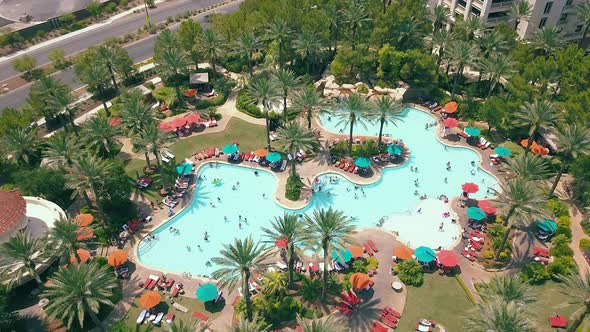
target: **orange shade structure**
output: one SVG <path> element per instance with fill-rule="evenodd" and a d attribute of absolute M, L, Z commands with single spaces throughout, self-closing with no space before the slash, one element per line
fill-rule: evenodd
<path fill-rule="evenodd" d="M 108 260 L 108 264 L 112 266 L 119 266 L 125 263 L 128 259 L 128 255 L 126 251 L 122 250 L 116 250 L 109 255 L 107 259 Z"/>
<path fill-rule="evenodd" d="M 363 273 L 353 273 L 350 278 L 350 282 L 353 287 L 357 289 L 364 289 L 368 287 L 370 282 L 370 279 L 368 275 Z"/>
<path fill-rule="evenodd" d="M 91 255 L 91 254 L 88 250 L 84 249 L 78 249 L 76 252 L 76 254 L 80 260 L 80 262 L 84 263 L 86 262 L 90 259 Z M 77 261 L 76 257 L 72 256 L 70 258 L 70 262 L 72 263 L 76 263 Z"/>
<path fill-rule="evenodd" d="M 400 259 L 405 260 L 410 259 L 413 257 L 413 253 L 412 250 L 404 246 L 398 246 L 400 247 L 395 247 L 393 250 L 393 256 L 395 256 Z"/>
<path fill-rule="evenodd" d="M 94 237 L 94 232 L 92 228 L 86 227 L 82 227 L 78 229 L 77 234 L 78 232 L 77 240 L 80 241 L 86 240 Z"/>
<path fill-rule="evenodd" d="M 148 309 L 152 308 L 159 304 L 161 301 L 161 294 L 156 291 L 148 291 L 145 293 L 141 295 L 139 302 L 140 304 L 143 308 Z"/>
<path fill-rule="evenodd" d="M 258 157 L 264 157 L 269 154 L 269 151 L 266 149 L 258 149 L 254 151 L 254 155 Z"/>
<path fill-rule="evenodd" d="M 357 258 L 362 256 L 364 252 L 362 247 L 358 246 L 349 246 L 348 249 L 349 249 L 351 253 L 353 258 Z"/>
<path fill-rule="evenodd" d="M 184 96 L 188 97 L 192 97 L 196 96 L 197 92 L 197 90 L 195 89 L 187 89 L 186 91 L 185 89 Z"/>
<path fill-rule="evenodd" d="M 92 215 L 88 213 L 83 213 L 85 214 L 79 214 L 75 219 L 76 224 L 81 227 L 86 227 L 90 225 L 93 221 L 94 219 L 93 215 Z"/>
<path fill-rule="evenodd" d="M 444 105 L 444 112 L 447 113 L 454 113 L 458 110 L 458 106 L 457 102 L 451 101 Z"/>

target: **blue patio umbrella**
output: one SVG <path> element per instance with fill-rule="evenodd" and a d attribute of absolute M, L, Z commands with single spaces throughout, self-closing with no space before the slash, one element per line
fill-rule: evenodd
<path fill-rule="evenodd" d="M 469 207 L 466 212 L 467 216 L 472 219 L 477 220 L 481 220 L 485 219 L 487 215 L 486 214 L 481 208 L 477 207 Z"/>
<path fill-rule="evenodd" d="M 400 155 L 402 152 L 402 147 L 396 144 L 392 144 L 387 147 L 387 152 L 390 154 L 396 155 Z"/>
<path fill-rule="evenodd" d="M 468 127 L 466 128 L 465 128 L 464 132 L 470 136 L 479 136 L 480 134 L 480 130 L 478 128 L 472 127 Z"/>
<path fill-rule="evenodd" d="M 352 252 L 348 249 L 341 249 L 337 250 L 333 250 L 332 254 L 332 258 L 338 262 L 341 263 L 349 262 L 352 258 Z"/>
<path fill-rule="evenodd" d="M 207 302 L 213 300 L 217 297 L 218 291 L 218 290 L 217 286 L 211 283 L 207 283 L 202 285 L 197 289 L 196 293 L 196 297 L 200 300 L 204 302 Z"/>
<path fill-rule="evenodd" d="M 228 154 L 232 154 L 237 152 L 238 150 L 238 149 L 237 145 L 233 144 L 228 144 L 224 146 L 223 145 L 222 151 L 223 153 Z"/>
<path fill-rule="evenodd" d="M 272 162 L 274 162 L 278 161 L 282 159 L 281 154 L 277 152 L 272 152 L 265 156 L 267 161 Z"/>
<path fill-rule="evenodd" d="M 366 168 L 370 166 L 370 161 L 368 158 L 362 157 L 360 157 L 355 160 L 355 165 L 362 168 Z"/>
<path fill-rule="evenodd" d="M 182 175 L 190 173 L 192 171 L 193 165 L 189 163 L 183 163 L 181 164 L 176 166 L 176 170 L 179 175 Z"/>
<path fill-rule="evenodd" d="M 434 251 L 431 248 L 423 246 L 421 246 L 416 249 L 414 254 L 419 262 L 430 263 L 436 259 L 436 255 Z"/>
<path fill-rule="evenodd" d="M 553 233 L 557 230 L 557 226 L 556 222 L 550 219 L 546 219 L 542 220 L 537 220 L 537 226 L 542 230 L 549 233 Z"/>
<path fill-rule="evenodd" d="M 495 153 L 502 157 L 507 157 L 511 156 L 512 153 L 510 149 L 504 146 L 497 146 L 494 150 Z"/>

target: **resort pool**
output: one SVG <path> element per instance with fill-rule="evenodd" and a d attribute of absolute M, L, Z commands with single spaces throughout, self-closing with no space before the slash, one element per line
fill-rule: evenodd
<path fill-rule="evenodd" d="M 478 153 L 466 148 L 454 148 L 443 145 L 435 137 L 435 127 L 424 129 L 425 124 L 434 121 L 433 117 L 419 110 L 407 109 L 403 121 L 398 127 L 386 128 L 384 132 L 402 140 L 410 147 L 411 159 L 402 166 L 384 169 L 377 183 L 357 187 L 343 177 L 333 174 L 325 174 L 319 177 L 321 191 L 315 194 L 306 208 L 296 211 L 284 209 L 274 201 L 276 182 L 274 175 L 265 171 L 259 171 L 257 176 L 250 167 L 223 164 L 200 167 L 199 174 L 202 178 L 197 186 L 192 204 L 154 232 L 156 239 L 148 242 L 142 241 L 138 248 L 138 257 L 143 264 L 156 268 L 180 273 L 187 272 L 196 275 L 210 276 L 217 266 L 209 260 L 218 255 L 223 244 L 232 242 L 234 238 L 252 235 L 254 239 L 263 239 L 261 228 L 269 225 L 268 221 L 286 212 L 297 213 L 307 213 L 315 209 L 333 207 L 354 218 L 358 227 L 375 227 L 381 218 L 385 219 L 383 230 L 399 232 L 398 239 L 412 247 L 424 245 L 434 248 L 452 246 L 459 235 L 459 227 L 442 214 L 450 211 L 447 204 L 435 198 L 442 194 L 451 197 L 461 194 L 460 186 L 465 182 L 476 182 L 480 187 L 480 191 L 470 196 L 478 198 L 485 197 L 487 188 L 497 186 L 496 179 L 478 167 L 480 160 Z M 359 126 L 355 133 L 361 135 L 374 135 L 379 127 L 369 124 L 366 129 Z M 327 130 L 338 132 L 335 120 L 324 117 L 322 122 Z M 445 170 L 448 160 L 453 165 L 450 171 Z M 420 201 L 419 195 L 427 194 L 429 199 Z M 170 232 L 170 227 L 176 228 L 179 232 Z M 221 184 L 215 184 L 214 179 L 221 179 Z M 418 167 L 418 172 L 411 171 L 411 167 Z M 206 231 L 208 235 L 208 241 L 203 240 Z M 337 179 L 330 182 L 330 177 Z M 416 178 L 420 184 L 415 185 Z"/>

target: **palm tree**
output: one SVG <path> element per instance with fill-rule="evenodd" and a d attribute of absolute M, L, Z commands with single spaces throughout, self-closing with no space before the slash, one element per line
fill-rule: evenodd
<path fill-rule="evenodd" d="M 353 129 L 356 124 L 365 125 L 364 121 L 367 117 L 368 105 L 365 99 L 357 93 L 354 93 L 342 98 L 338 102 L 338 108 L 335 114 L 339 119 L 338 126 L 343 125 L 349 125 L 349 140 L 348 149 L 349 155 L 352 155 Z"/>
<path fill-rule="evenodd" d="M 479 17 L 477 16 L 470 15 L 462 24 L 463 28 L 464 28 L 467 35 L 468 41 L 473 41 L 476 35 L 477 34 L 481 31 L 485 29 L 485 26 Z"/>
<path fill-rule="evenodd" d="M 329 315 L 325 318 L 317 319 L 306 319 L 298 315 L 297 320 L 298 325 L 301 326 L 303 332 L 337 332 L 348 331 L 347 324 L 336 320 L 334 315 Z"/>
<path fill-rule="evenodd" d="M 241 314 L 236 324 L 226 328 L 226 331 L 231 332 L 266 332 L 270 330 L 270 326 L 264 327 L 265 324 L 255 316 L 252 321 L 245 319 Z"/>
<path fill-rule="evenodd" d="M 114 64 L 116 61 L 116 54 L 115 49 L 111 46 L 107 44 L 101 44 L 96 50 L 97 60 L 102 63 L 106 66 L 110 74 L 111 80 L 115 89 L 118 90 L 118 87 L 115 75 L 114 68 Z"/>
<path fill-rule="evenodd" d="M 380 126 L 378 138 L 378 145 L 380 146 L 382 142 L 382 138 L 383 128 L 386 124 L 390 124 L 396 126 L 398 122 L 403 122 L 403 118 L 402 115 L 404 111 L 403 105 L 399 102 L 388 96 L 382 96 L 373 103 L 372 116 L 379 122 Z"/>
<path fill-rule="evenodd" d="M 323 13 L 329 23 L 329 30 L 330 38 L 332 46 L 332 52 L 336 55 L 340 28 L 343 18 L 341 14 L 341 10 L 336 6 L 340 3 L 336 2 L 330 2 L 322 8 Z"/>
<path fill-rule="evenodd" d="M 154 53 L 155 57 L 157 53 L 160 53 L 167 49 L 177 48 L 181 48 L 181 42 L 178 34 L 166 29 L 159 33 L 155 43 Z M 193 39 L 193 44 L 195 42 Z"/>
<path fill-rule="evenodd" d="M 67 219 L 56 220 L 49 232 L 49 236 L 54 253 L 56 256 L 60 257 L 62 265 L 69 263 L 71 257 L 73 257 L 79 262 L 80 260 L 77 253 L 77 249 L 88 249 L 86 243 L 77 239 L 80 234 L 79 231 L 79 226 L 74 221 Z"/>
<path fill-rule="evenodd" d="M 44 237 L 38 237 L 34 238 L 30 236 L 28 232 L 21 231 L 18 232 L 6 242 L 0 244 L 0 268 L 4 276 L 12 275 L 11 282 L 18 282 L 27 274 L 33 277 L 39 286 L 43 286 L 42 280 L 36 270 L 38 266 L 42 264 L 47 257 L 47 248 Z"/>
<path fill-rule="evenodd" d="M 316 114 L 316 110 L 322 108 L 325 104 L 321 95 L 316 89 L 313 85 L 309 85 L 301 90 L 293 99 L 293 103 L 295 107 L 306 113 L 308 129 L 311 129 L 312 125 L 312 119 Z"/>
<path fill-rule="evenodd" d="M 312 216 L 305 216 L 305 225 L 308 238 L 309 246 L 314 247 L 319 251 L 323 251 L 324 266 L 329 266 L 332 250 L 343 248 L 348 244 L 353 243 L 353 239 L 349 236 L 355 231 L 354 220 L 347 216 L 341 211 L 335 210 L 331 207 L 327 210 L 322 209 L 318 210 L 314 210 Z M 324 267 L 323 274 L 322 300 L 325 302 L 328 282 L 328 269 Z"/>
<path fill-rule="evenodd" d="M 267 38 L 272 41 L 277 41 L 279 49 L 278 52 L 278 57 L 279 67 L 283 68 L 285 54 L 287 43 L 290 39 L 293 33 L 293 31 L 285 20 L 280 18 L 271 22 L 268 27 L 266 31 Z"/>
<path fill-rule="evenodd" d="M 302 127 L 299 123 L 292 121 L 285 126 L 278 129 L 277 134 L 281 142 L 283 151 L 290 153 L 294 157 L 299 150 L 309 151 L 314 148 L 318 142 L 311 131 Z M 292 163 L 292 168 L 291 176 L 295 177 L 297 173 L 296 170 L 296 158 L 293 158 Z"/>
<path fill-rule="evenodd" d="M 56 117 L 61 109 L 53 107 L 49 104 L 50 97 L 63 87 L 63 83 L 49 76 L 45 76 L 36 81 L 31 85 L 28 102 L 33 108 L 38 110 L 40 114 L 48 120 Z"/>
<path fill-rule="evenodd" d="M 433 34 L 440 31 L 444 22 L 449 18 L 450 12 L 449 8 L 441 4 L 442 5 L 436 5 L 433 9 L 432 13 L 433 27 Z"/>
<path fill-rule="evenodd" d="M 395 32 L 397 36 L 396 45 L 398 48 L 403 50 L 408 49 L 414 47 L 417 40 L 422 40 L 424 33 L 423 23 L 421 22 L 413 16 L 403 21 L 397 28 Z"/>
<path fill-rule="evenodd" d="M 547 57 L 553 54 L 558 50 L 564 47 L 565 43 L 561 30 L 557 27 L 545 27 L 537 32 L 534 36 L 532 42 L 533 46 L 537 49 L 541 51 L 541 53 Z"/>
<path fill-rule="evenodd" d="M 288 278 L 286 275 L 281 272 L 277 271 L 274 271 L 266 273 L 265 277 L 262 281 L 262 291 L 265 296 L 273 297 L 282 296 L 286 295 L 286 292 L 289 285 Z"/>
<path fill-rule="evenodd" d="M 107 103 L 108 98 L 105 94 L 110 82 L 108 68 L 101 63 L 96 61 L 91 61 L 89 62 L 81 63 L 75 67 L 77 76 L 81 81 L 85 83 L 90 87 L 91 91 L 97 93 L 102 103 L 108 118 L 111 115 Z"/>
<path fill-rule="evenodd" d="M 87 155 L 74 160 L 73 165 L 66 167 L 66 187 L 75 191 L 74 192 L 83 196 L 87 204 L 91 207 L 92 203 L 88 194 L 88 190 L 96 199 L 96 204 L 103 223 L 106 221 L 102 205 L 96 191 L 97 185 L 107 177 L 112 167 L 112 164 L 106 160 L 98 158 L 92 155 Z"/>
<path fill-rule="evenodd" d="M 502 78 L 509 79 L 515 71 L 514 68 L 514 64 L 508 56 L 500 56 L 496 55 L 482 60 L 482 73 L 489 74 L 490 86 L 486 99 L 486 100 L 490 97 L 497 84 Z"/>
<path fill-rule="evenodd" d="M 115 137 L 121 133 L 120 127 L 115 126 L 111 126 L 107 117 L 101 114 L 96 116 L 85 122 L 82 128 L 82 135 L 85 137 L 89 147 L 94 148 L 97 153 L 101 152 L 106 154 L 107 156 L 111 156 L 111 148 L 117 141 Z"/>
<path fill-rule="evenodd" d="M 318 62 L 322 48 L 322 43 L 320 37 L 316 33 L 307 31 L 303 31 L 303 33 L 299 34 L 293 43 L 296 53 L 305 61 L 306 65 L 306 73 L 311 74 L 311 70 L 309 69 L 314 69 L 314 65 Z"/>
<path fill-rule="evenodd" d="M 292 70 L 288 69 L 281 68 L 273 75 L 273 79 L 274 79 L 278 88 L 282 92 L 281 94 L 283 101 L 283 119 L 285 123 L 288 121 L 287 116 L 287 100 L 290 91 L 296 88 L 301 82 L 301 78 L 295 75 L 295 74 Z"/>
<path fill-rule="evenodd" d="M 171 332 L 204 332 L 209 331 L 210 323 L 203 324 L 200 320 L 192 320 L 188 322 L 181 319 L 175 319 L 171 324 L 169 328 Z"/>
<path fill-rule="evenodd" d="M 528 305 L 536 301 L 536 297 L 530 285 L 522 280 L 521 276 L 517 274 L 509 275 L 496 276 L 486 283 L 481 284 L 480 289 L 480 295 L 487 301 L 495 299 L 499 299 L 506 303 L 511 302 L 515 302 L 522 305 Z"/>
<path fill-rule="evenodd" d="M 294 266 L 296 255 L 299 247 L 305 239 L 305 232 L 296 215 L 286 213 L 281 217 L 277 217 L 271 222 L 271 228 L 262 228 L 263 231 L 273 244 L 277 240 L 284 240 L 286 243 L 286 256 L 288 271 L 288 286 L 291 287 L 293 282 Z"/>
<path fill-rule="evenodd" d="M 449 59 L 449 62 L 453 64 L 456 68 L 456 72 L 451 95 L 451 99 L 454 99 L 455 94 L 457 86 L 459 79 L 463 74 L 465 66 L 472 64 L 476 61 L 477 47 L 471 43 L 463 41 L 457 41 L 448 46 L 447 55 Z"/>
<path fill-rule="evenodd" d="M 533 318 L 527 307 L 514 302 L 505 303 L 500 299 L 496 299 L 491 301 L 481 303 L 477 305 L 469 316 L 464 319 L 464 326 L 466 330 L 478 331 L 501 332 L 532 332 L 537 331 Z"/>
<path fill-rule="evenodd" d="M 156 62 L 156 72 L 157 72 L 174 85 L 176 92 L 178 102 L 182 102 L 182 95 L 180 91 L 180 87 L 185 76 L 186 68 L 190 65 L 190 61 L 184 52 L 178 47 L 160 49 L 159 51 L 154 53 L 154 59 Z"/>
<path fill-rule="evenodd" d="M 433 34 L 432 41 L 432 49 L 437 48 L 437 76 L 439 71 L 442 60 L 445 55 L 446 48 L 452 40 L 452 36 L 450 32 L 444 29 L 438 31 Z"/>
<path fill-rule="evenodd" d="M 350 37 L 351 47 L 354 52 L 356 45 L 357 33 L 370 19 L 364 3 L 356 1 L 349 1 L 346 7 L 341 10 L 342 23 L 346 25 L 350 31 L 351 35 Z"/>
<path fill-rule="evenodd" d="M 576 331 L 580 325 L 590 312 L 590 273 L 581 273 L 581 274 L 573 272 L 565 276 L 560 276 L 559 278 L 562 282 L 562 292 L 568 296 L 570 303 L 579 306 L 575 313 L 575 319 L 568 327 L 568 331 Z"/>
<path fill-rule="evenodd" d="M 546 199 L 537 183 L 523 178 L 515 178 L 508 181 L 504 184 L 500 186 L 500 190 L 493 189 L 497 198 L 494 200 L 499 210 L 505 213 L 503 225 L 508 227 L 505 233 L 502 241 L 495 254 L 497 260 L 504 247 L 511 231 L 516 224 L 520 224 L 525 225 L 529 223 L 531 219 L 537 219 L 545 216 L 545 212 L 543 208 L 546 202 Z"/>
<path fill-rule="evenodd" d="M 167 178 L 164 173 L 164 169 L 161 162 L 161 155 L 160 151 L 164 148 L 166 144 L 170 143 L 172 139 L 171 135 L 168 134 L 161 131 L 155 123 L 150 123 L 152 124 L 147 125 L 144 129 L 140 134 L 139 143 L 140 146 L 144 147 L 144 153 L 146 161 L 148 167 L 150 166 L 149 155 L 150 151 L 154 154 L 158 168 L 160 171 L 160 175 L 163 186 L 165 189 L 167 186 Z"/>
<path fill-rule="evenodd" d="M 76 318 L 83 329 L 85 314 L 89 315 L 91 319 L 100 331 L 106 331 L 97 315 L 100 309 L 101 305 L 114 306 L 110 299 L 113 297 L 113 290 L 119 286 L 116 277 L 108 267 L 94 262 L 87 264 L 72 264 L 65 268 L 61 268 L 50 278 L 50 282 L 42 296 L 49 298 L 49 303 L 45 308 L 45 310 L 51 318 L 56 319 L 63 320 L 69 329 Z"/>
<path fill-rule="evenodd" d="M 245 31 L 247 32 L 243 32 L 239 39 L 237 44 L 239 52 L 247 61 L 248 65 L 248 71 L 251 78 L 253 75 L 253 66 L 252 61 L 254 52 L 260 48 L 260 42 L 257 36 L 251 32 Z"/>
<path fill-rule="evenodd" d="M 32 162 L 37 153 L 38 143 L 38 138 L 35 132 L 27 128 L 9 128 L 0 138 L 0 149 L 5 157 L 9 157 L 15 160 L 19 164 L 27 164 L 31 165 Z"/>
<path fill-rule="evenodd" d="M 515 21 L 514 30 L 517 31 L 520 23 L 523 19 L 528 19 L 532 13 L 532 9 L 531 6 L 527 0 L 518 0 L 513 3 L 509 13 L 510 18 Z"/>
<path fill-rule="evenodd" d="M 518 177 L 533 181 L 542 180 L 548 180 L 551 176 L 551 172 L 548 164 L 546 160 L 534 154 L 518 154 L 509 159 L 502 167 L 506 171 L 512 173 Z"/>
<path fill-rule="evenodd" d="M 43 153 L 43 157 L 56 164 L 60 167 L 67 165 L 72 165 L 73 161 L 80 153 L 82 149 L 82 142 L 78 139 L 73 137 L 62 131 L 50 137 L 47 142 L 47 146 Z"/>
<path fill-rule="evenodd" d="M 562 156 L 561 166 L 552 186 L 550 191 L 549 196 L 553 195 L 561 177 L 565 171 L 567 166 L 573 161 L 581 157 L 590 155 L 590 128 L 574 123 L 573 125 L 565 124 L 557 133 L 556 142 L 559 149 L 559 152 Z"/>
<path fill-rule="evenodd" d="M 144 129 L 148 125 L 155 121 L 150 108 L 145 102 L 143 94 L 138 90 L 133 90 L 123 93 L 119 99 L 122 108 L 120 114 L 122 122 L 129 130 L 128 135 L 132 136 L 140 134 Z"/>
<path fill-rule="evenodd" d="M 266 129 L 267 145 L 269 149 L 271 148 L 270 133 L 270 124 L 269 113 L 273 103 L 277 102 L 279 97 L 279 89 L 274 80 L 264 77 L 260 77 L 251 81 L 248 86 L 248 93 L 251 99 L 251 102 L 256 105 L 261 105 L 265 116 Z"/>
<path fill-rule="evenodd" d="M 499 34 L 497 30 L 493 30 L 489 31 L 486 31 L 477 38 L 477 43 L 480 49 L 483 58 L 488 59 L 492 54 L 505 53 L 508 49 L 508 44 L 506 40 Z"/>
<path fill-rule="evenodd" d="M 515 114 L 515 124 L 529 128 L 528 135 L 529 133 L 529 138 L 525 153 L 528 153 L 533 142 L 539 130 L 543 130 L 550 131 L 552 128 L 559 119 L 559 115 L 554 105 L 551 101 L 542 99 L 535 99 L 533 103 L 527 102 L 519 108 L 519 109 Z"/>
<path fill-rule="evenodd" d="M 265 266 L 264 261 L 269 258 L 271 253 L 267 251 L 267 248 L 259 243 L 255 243 L 251 236 L 244 239 L 235 239 L 233 244 L 224 244 L 223 249 L 220 250 L 220 257 L 215 257 L 211 260 L 222 267 L 212 273 L 212 277 L 220 281 L 220 285 L 231 290 L 235 289 L 236 285 L 240 283 L 244 296 L 243 298 L 246 305 L 247 320 L 252 321 L 252 306 L 248 283 L 252 272 L 262 270 Z"/>
<path fill-rule="evenodd" d="M 71 126 L 76 136 L 78 136 L 78 129 L 74 122 L 75 115 L 73 109 L 71 105 L 74 101 L 71 89 L 68 85 L 59 82 L 58 88 L 48 95 L 47 102 L 49 108 L 53 108 L 58 112 L 65 111 L 69 120 Z"/>
<path fill-rule="evenodd" d="M 216 66 L 218 59 L 224 54 L 226 46 L 224 42 L 214 30 L 210 29 L 206 29 L 198 38 L 198 40 L 195 46 L 198 50 L 209 62 L 212 66 L 213 72 L 213 79 L 214 81 L 217 75 Z"/>
<path fill-rule="evenodd" d="M 577 7 L 576 14 L 578 18 L 578 19 L 582 21 L 585 27 L 584 30 L 582 37 L 577 45 L 581 48 L 585 43 L 587 36 L 588 31 L 590 27 L 590 3 L 586 2 L 582 2 L 584 3 L 580 3 Z"/>

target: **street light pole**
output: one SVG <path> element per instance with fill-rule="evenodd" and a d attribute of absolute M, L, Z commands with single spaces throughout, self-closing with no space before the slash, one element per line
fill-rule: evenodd
<path fill-rule="evenodd" d="M 146 14 L 146 20 L 149 28 L 151 28 L 150 16 L 149 15 L 148 6 L 146 1 L 144 1 L 144 5 Z"/>

